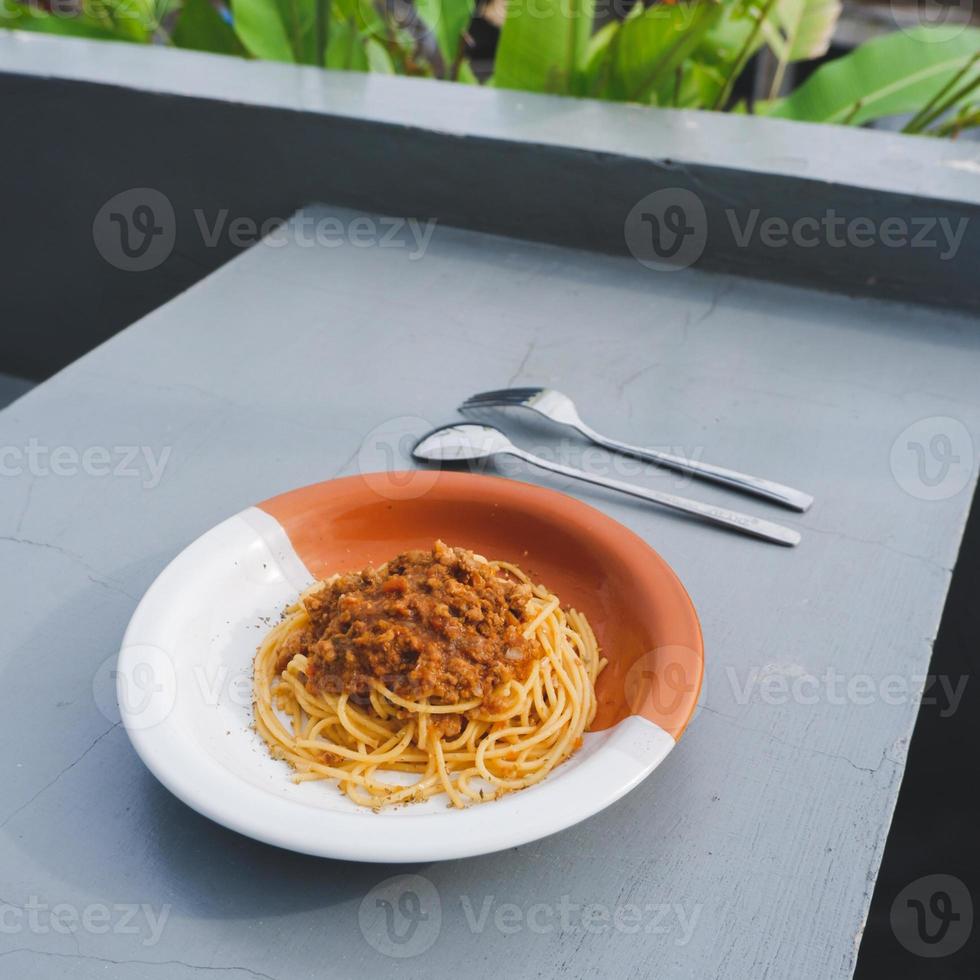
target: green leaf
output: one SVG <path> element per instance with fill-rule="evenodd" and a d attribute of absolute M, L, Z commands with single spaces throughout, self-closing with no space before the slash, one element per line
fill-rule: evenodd
<path fill-rule="evenodd" d="M 774 98 L 781 89 L 787 65 L 791 62 L 822 57 L 828 51 L 842 8 L 841 0 L 779 0 L 763 28 L 766 40 L 777 59 L 777 63 L 770 92 Z"/>
<path fill-rule="evenodd" d="M 459 52 L 461 35 L 468 28 L 474 12 L 474 0 L 415 0 L 415 8 L 426 25 L 433 31 L 440 51 L 447 64 L 453 63 Z"/>
<path fill-rule="evenodd" d="M 608 80 L 611 62 L 609 50 L 613 40 L 621 28 L 621 22 L 614 20 L 606 24 L 590 38 L 585 52 L 583 72 L 584 90 L 588 95 L 596 95 L 605 90 Z M 640 12 L 642 5 L 637 2 L 627 16 L 631 17 Z"/>
<path fill-rule="evenodd" d="M 609 71 L 606 92 L 609 98 L 639 102 L 653 101 L 659 86 L 672 84 L 676 71 L 698 46 L 704 36 L 721 15 L 723 6 L 713 0 L 701 0 L 695 3 L 675 4 L 657 4 L 624 21 L 619 31 L 611 40 L 608 47 Z"/>
<path fill-rule="evenodd" d="M 352 21 L 334 20 L 330 26 L 330 35 L 326 53 L 325 64 L 327 68 L 360 71 L 369 71 L 369 59 L 357 25 Z"/>
<path fill-rule="evenodd" d="M 175 46 L 188 49 L 242 56 L 246 52 L 230 24 L 223 19 L 211 0 L 185 0 L 172 34 L 172 40 Z"/>
<path fill-rule="evenodd" d="M 761 45 L 763 27 L 775 8 L 777 0 L 759 0 L 759 3 L 751 2 L 746 4 L 749 26 L 739 49 L 721 68 L 726 82 L 710 108 L 723 111 L 730 102 L 735 85 L 755 52 Z"/>
<path fill-rule="evenodd" d="M 234 29 L 245 48 L 256 57 L 267 60 L 316 64 L 315 9 L 316 0 L 231 0 Z"/>
<path fill-rule="evenodd" d="M 502 88 L 561 94 L 578 94 L 582 86 L 582 71 L 594 16 L 594 0 L 511 0 L 499 39 L 495 62 L 494 86 Z"/>
<path fill-rule="evenodd" d="M 463 84 L 476 85 L 480 85 L 479 81 L 474 73 L 471 65 L 469 61 L 465 59 L 460 63 L 456 81 Z"/>
<path fill-rule="evenodd" d="M 680 82 L 679 87 L 677 71 L 673 76 L 662 81 L 656 93 L 656 103 L 661 106 L 680 108 L 704 108 L 713 105 L 725 83 L 725 77 L 719 68 L 688 59 L 680 66 L 679 73 Z"/>
<path fill-rule="evenodd" d="M 124 36 L 136 42 L 143 43 L 151 41 L 154 34 L 169 15 L 179 9 L 180 0 L 85 0 L 90 6 L 97 6 L 101 3 L 104 8 L 110 11 L 117 29 Z"/>
<path fill-rule="evenodd" d="M 333 0 L 331 25 L 334 21 L 346 21 L 357 25 L 363 38 L 373 37 L 384 48 L 385 42 L 393 40 L 397 32 L 396 26 L 381 15 L 381 3 L 374 0 Z"/>
<path fill-rule="evenodd" d="M 779 0 L 764 28 L 766 39 L 773 51 L 781 60 L 790 61 L 807 60 L 821 57 L 827 52 L 842 9 L 841 0 Z"/>
<path fill-rule="evenodd" d="M 234 31 L 246 49 L 254 56 L 266 60 L 292 62 L 296 60 L 287 30 L 279 12 L 278 5 L 271 0 L 231 0 Z"/>
<path fill-rule="evenodd" d="M 368 69 L 372 72 L 391 74 L 395 74 L 395 68 L 388 51 L 378 40 L 369 36 L 364 42 L 364 46 L 368 63 Z"/>
<path fill-rule="evenodd" d="M 759 12 L 759 5 L 752 0 L 736 0 L 736 2 L 723 2 L 721 14 L 704 35 L 694 51 L 692 56 L 696 61 L 724 69 L 732 67 L 749 42 L 747 54 L 750 58 L 763 44 L 762 37 L 751 38 Z"/>
<path fill-rule="evenodd" d="M 980 29 L 966 28 L 950 39 L 947 29 L 921 27 L 907 32 L 897 32 L 867 42 L 847 55 L 821 67 L 787 98 L 776 104 L 768 114 L 772 117 L 808 121 L 859 124 L 883 117 L 916 111 L 941 90 L 970 60 L 980 48 Z"/>

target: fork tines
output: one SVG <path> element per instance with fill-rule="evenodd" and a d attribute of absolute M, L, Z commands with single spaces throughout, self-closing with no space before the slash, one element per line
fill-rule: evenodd
<path fill-rule="evenodd" d="M 462 409 L 496 405 L 516 405 L 528 400 L 541 392 L 543 389 L 539 387 L 525 387 L 521 388 L 510 388 L 478 393 L 470 397 L 461 405 Z"/>

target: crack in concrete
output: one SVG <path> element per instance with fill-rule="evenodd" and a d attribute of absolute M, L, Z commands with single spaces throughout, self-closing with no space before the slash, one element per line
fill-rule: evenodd
<path fill-rule="evenodd" d="M 625 379 L 617 385 L 617 394 L 621 397 L 623 396 L 627 387 L 636 381 L 645 374 L 659 366 L 659 362 L 654 362 L 633 372 Z"/>
<path fill-rule="evenodd" d="M 103 732 L 73 761 L 60 770 L 56 776 L 38 790 L 24 803 L 9 814 L 0 824 L 0 829 L 4 828 L 18 815 L 30 806 L 44 793 L 59 781 L 62 777 L 79 763 L 90 752 L 94 749 L 97 744 L 121 724 L 121 721 L 115 723 Z"/>
<path fill-rule="evenodd" d="M 864 538 L 836 530 L 826 529 L 814 526 L 807 526 L 805 531 L 839 538 L 845 540 L 877 547 L 889 552 L 905 558 L 917 561 L 950 575 L 952 574 L 953 569 L 925 556 L 906 551 L 878 540 Z"/>
<path fill-rule="evenodd" d="M 86 576 L 92 583 L 108 590 L 124 596 L 135 601 L 138 597 L 130 593 L 113 580 L 105 577 L 81 555 L 63 547 L 49 542 L 45 542 L 13 535 L 0 535 L 0 541 L 53 551 L 69 559 L 82 566 L 86 571 Z"/>
<path fill-rule="evenodd" d="M 536 341 L 532 339 L 529 343 L 524 355 L 516 369 L 506 383 L 506 387 L 511 387 L 519 376 L 522 374 L 528 362 L 536 347 Z"/>
<path fill-rule="evenodd" d="M 164 967 L 169 966 L 181 966 L 197 971 L 230 972 L 239 971 L 264 980 L 280 980 L 272 975 L 248 967 L 235 965 L 217 966 L 199 964 L 173 959 L 156 961 L 139 959 L 119 959 L 79 953 L 64 953 L 41 950 L 30 947 L 17 947 L 0 953 L 0 958 L 23 952 L 55 958 L 88 960 L 113 965 L 135 965 Z"/>
<path fill-rule="evenodd" d="M 881 760 L 875 767 L 865 767 L 859 765 L 846 756 L 827 752 L 797 743 L 788 741 L 768 732 L 738 723 L 734 717 L 704 705 L 700 705 L 699 709 L 723 719 L 739 730 L 754 734 L 759 735 L 774 743 L 800 751 L 837 761 L 845 762 L 855 770 L 871 774 L 877 774 L 884 765 L 886 761 L 890 761 L 887 756 L 888 750 L 883 751 Z"/>
<path fill-rule="evenodd" d="M 24 521 L 31 504 L 37 477 L 31 476 L 23 504 L 17 520 L 14 533 L 19 535 L 22 529 Z"/>
<path fill-rule="evenodd" d="M 718 288 L 714 290 L 707 309 L 698 318 L 693 324 L 695 328 L 704 323 L 716 310 L 720 300 L 726 296 L 734 290 L 736 286 L 736 282 L 728 282 L 723 284 Z"/>
<path fill-rule="evenodd" d="M 353 451 L 347 459 L 337 467 L 331 475 L 331 478 L 336 478 L 359 456 L 361 445 L 359 444 L 357 448 Z"/>

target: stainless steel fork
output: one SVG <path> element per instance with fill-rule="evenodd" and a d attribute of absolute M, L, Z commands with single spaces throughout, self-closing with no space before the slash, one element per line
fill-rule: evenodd
<path fill-rule="evenodd" d="M 504 389 L 475 394 L 459 407 L 463 411 L 502 407 L 518 407 L 532 410 L 545 417 L 574 429 L 596 444 L 619 453 L 729 486 L 734 489 L 776 502 L 797 511 L 806 511 L 814 501 L 812 496 L 781 484 L 696 460 L 629 444 L 604 436 L 586 424 L 580 417 L 573 402 L 569 397 L 554 389 L 525 387 Z"/>

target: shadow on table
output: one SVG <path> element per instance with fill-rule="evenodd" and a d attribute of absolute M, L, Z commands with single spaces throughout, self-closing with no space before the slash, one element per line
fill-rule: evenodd
<path fill-rule="evenodd" d="M 0 864 L 6 884 L 5 901 L 25 902 L 34 895 L 49 906 L 62 902 L 171 904 L 183 916 L 210 918 L 271 918 L 304 910 L 322 909 L 362 897 L 378 882 L 396 873 L 411 873 L 420 866 L 355 863 L 312 858 L 260 843 L 220 826 L 190 808 L 164 788 L 138 758 L 115 712 L 114 685 L 110 678 L 119 642 L 136 601 L 129 594 L 94 582 L 72 591 L 66 583 L 66 600 L 38 620 L 31 636 L 7 657 L 0 675 L 0 707 L 8 761 L 35 769 L 36 786 L 15 797 L 8 784 L 0 814 Z M 118 570 L 112 578 L 142 592 L 141 582 L 166 562 Z M 58 672 L 40 674 L 41 682 L 24 683 L 25 650 L 40 664 L 58 661 Z"/>
<path fill-rule="evenodd" d="M 415 874 L 426 865 L 360 863 L 311 857 L 255 841 L 226 828 L 197 813 L 165 789 L 148 771 L 144 771 L 141 792 L 152 821 L 150 827 L 159 853 L 152 862 L 158 869 L 165 864 L 167 873 L 179 887 L 181 910 L 188 914 L 217 918 L 260 918 L 288 914 L 299 910 L 324 908 L 354 899 L 359 900 L 377 883 L 394 874 Z"/>

